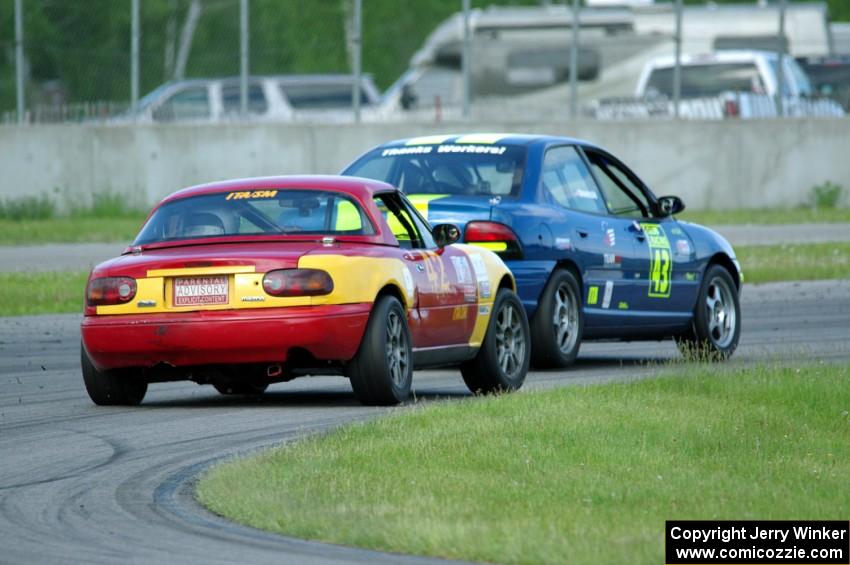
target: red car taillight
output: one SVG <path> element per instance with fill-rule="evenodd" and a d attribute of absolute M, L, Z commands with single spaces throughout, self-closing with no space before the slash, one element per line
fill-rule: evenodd
<path fill-rule="evenodd" d="M 137 285 L 135 279 L 128 277 L 107 277 L 94 279 L 88 282 L 86 293 L 86 306 L 91 307 L 103 305 L 114 305 L 127 303 L 135 297 L 137 290 Z"/>
<path fill-rule="evenodd" d="M 326 295 L 332 293 L 334 286 L 333 281 L 327 272 L 315 269 L 285 269 L 267 272 L 263 279 L 263 287 L 266 293 L 273 296 L 281 297 Z"/>
<path fill-rule="evenodd" d="M 519 239 L 510 227 L 500 223 L 487 221 L 472 221 L 467 224 L 464 231 L 464 242 L 489 249 L 495 252 L 504 259 L 521 259 L 523 254 Z"/>

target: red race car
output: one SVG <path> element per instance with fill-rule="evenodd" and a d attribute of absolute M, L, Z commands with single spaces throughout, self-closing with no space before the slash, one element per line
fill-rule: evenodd
<path fill-rule="evenodd" d="M 187 188 L 164 199 L 150 215 L 133 244 L 121 256 L 96 266 L 89 277 L 82 326 L 82 371 L 88 395 L 97 404 L 140 404 L 150 383 L 185 379 L 212 385 L 222 394 L 260 394 L 271 384 L 304 375 L 335 374 L 348 376 L 357 397 L 365 404 L 395 404 L 409 397 L 413 368 L 459 364 L 465 384 L 475 393 L 517 389 L 523 384 L 528 369 L 530 349 L 528 323 L 511 274 L 498 256 L 485 248 L 456 244 L 458 228 L 448 223 L 431 228 L 404 196 L 390 185 L 367 179 L 323 176 L 295 176 L 236 180 Z"/>

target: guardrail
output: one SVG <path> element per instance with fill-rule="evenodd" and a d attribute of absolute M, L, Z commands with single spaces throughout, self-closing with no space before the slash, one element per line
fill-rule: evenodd
<path fill-rule="evenodd" d="M 93 192 L 112 191 L 130 194 L 135 201 L 154 202 L 179 187 L 221 179 L 284 173 L 325 174 L 339 171 L 361 153 L 391 139 L 442 134 L 448 131 L 510 131 L 569 136 L 592 141 L 612 151 L 630 165 L 657 194 L 677 194 L 694 208 L 729 208 L 791 206 L 805 201 L 812 186 L 829 180 L 843 185 L 850 176 L 850 159 L 846 159 L 847 134 L 850 118 L 789 118 L 781 120 L 718 120 L 710 122 L 692 120 L 648 119 L 631 121 L 538 119 L 520 122 L 504 119 L 471 121 L 340 124 L 287 123 L 163 125 L 157 126 L 124 124 L 119 127 L 90 127 L 86 124 L 57 126 L 0 127 L 0 171 L 0 199 L 19 197 L 24 186 L 28 195 L 53 194 L 57 188 L 71 202 L 88 202 Z"/>

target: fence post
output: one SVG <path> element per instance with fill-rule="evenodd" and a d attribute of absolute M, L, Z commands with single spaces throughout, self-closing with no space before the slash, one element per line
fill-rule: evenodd
<path fill-rule="evenodd" d="M 361 92 L 362 72 L 361 68 L 362 30 L 362 0 L 354 0 L 354 15 L 352 41 L 353 45 L 352 62 L 352 71 L 353 75 L 352 92 L 353 111 L 355 124 L 361 122 Z"/>
<path fill-rule="evenodd" d="M 24 79 L 25 75 L 24 70 L 24 58 L 23 43 L 24 39 L 23 18 L 23 11 L 22 0 L 15 0 L 15 45 L 16 67 L 16 86 L 17 108 L 17 119 L 19 124 L 23 124 L 25 121 Z"/>
<path fill-rule="evenodd" d="M 139 93 L 139 65 L 140 25 L 139 0 L 131 0 L 131 71 L 130 84 L 131 112 L 135 115 L 138 109 Z"/>
<path fill-rule="evenodd" d="M 471 89 L 471 44 L 470 21 L 471 0 L 462 0 L 463 20 L 463 40 L 462 63 L 463 85 L 462 115 L 465 120 L 470 119 Z"/>
<path fill-rule="evenodd" d="M 571 119 L 575 119 L 578 112 L 578 95 L 577 91 L 578 69 L 579 30 L 580 20 L 579 21 L 580 0 L 573 0 L 572 5 L 573 18 L 572 23 L 572 43 L 570 53 L 570 69 L 569 73 L 570 91 L 570 115 Z"/>
<path fill-rule="evenodd" d="M 240 0 L 240 52 L 241 56 L 240 61 L 240 115 L 243 119 L 247 117 L 248 109 L 248 84 L 249 62 L 249 15 L 248 0 Z"/>
<path fill-rule="evenodd" d="M 784 81 L 785 27 L 786 0 L 780 0 L 779 5 L 779 31 L 777 41 L 777 63 L 776 74 L 777 88 L 775 96 L 776 110 L 778 116 L 782 118 L 785 114 L 784 109 L 784 98 L 783 93 Z"/>
<path fill-rule="evenodd" d="M 673 90 L 674 118 L 678 119 L 680 115 L 681 85 L 681 65 L 682 31 L 682 16 L 683 9 L 682 4 L 682 0 L 676 0 L 674 8 L 675 12 L 675 59 L 673 79 Z"/>
<path fill-rule="evenodd" d="M 174 79 L 181 80 L 185 77 L 185 70 L 195 31 L 197 25 L 202 12 L 202 7 L 201 0 L 191 0 L 185 22 L 181 32 L 180 40 L 174 67 Z"/>

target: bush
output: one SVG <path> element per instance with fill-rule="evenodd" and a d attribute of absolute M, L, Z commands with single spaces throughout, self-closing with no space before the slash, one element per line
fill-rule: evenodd
<path fill-rule="evenodd" d="M 39 196 L 29 196 L 12 199 L 0 200 L 0 219 L 4 219 L 17 221 L 43 219 L 49 219 L 54 217 L 56 211 L 54 202 L 47 195 L 43 194 Z"/>
<path fill-rule="evenodd" d="M 815 208 L 827 208 L 832 209 L 837 207 L 841 198 L 843 191 L 843 186 L 828 181 L 814 186 L 810 190 L 809 198 L 811 206 Z"/>
<path fill-rule="evenodd" d="M 69 202 L 65 211 L 57 210 L 56 200 L 45 194 L 15 198 L 0 199 L 0 220 L 22 221 L 47 220 L 61 216 L 82 219 L 100 219 L 137 218 L 146 214 L 147 210 L 130 203 L 127 195 L 109 191 L 93 193 L 91 205 L 85 206 L 75 202 L 66 196 L 64 201 Z M 58 199 L 62 200 L 61 193 Z"/>

